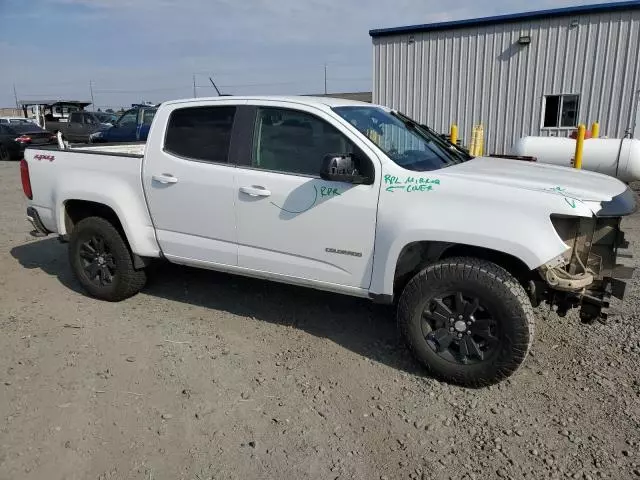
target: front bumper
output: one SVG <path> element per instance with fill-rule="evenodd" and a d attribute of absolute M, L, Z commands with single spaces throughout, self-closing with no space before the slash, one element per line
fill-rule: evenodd
<path fill-rule="evenodd" d="M 606 320 L 610 299 L 612 297 L 623 300 L 626 290 L 626 280 L 631 279 L 635 269 L 616 262 L 622 256 L 619 251 L 629 248 L 629 243 L 625 238 L 624 232 L 619 227 L 620 219 L 617 219 L 616 228 L 611 230 L 612 240 L 610 244 L 601 236 L 602 228 L 598 230 L 598 222 L 597 220 L 591 251 L 587 259 L 593 264 L 600 258 L 602 267 L 593 284 L 588 287 L 582 296 L 580 307 L 580 319 L 588 324 L 594 320 Z M 624 258 L 631 258 L 631 254 L 624 254 Z"/>
<path fill-rule="evenodd" d="M 547 293 L 546 300 L 557 306 L 559 315 L 564 316 L 569 309 L 579 307 L 581 320 L 587 324 L 597 320 L 604 321 L 607 317 L 607 310 L 612 296 L 622 300 L 626 289 L 626 280 L 632 277 L 634 269 L 618 263 L 618 258 L 623 256 L 629 259 L 630 255 L 620 255 L 619 250 L 628 248 L 629 244 L 620 228 L 621 217 L 597 216 L 590 218 L 562 217 L 551 217 L 556 230 L 565 243 L 570 247 L 564 255 L 562 267 L 543 267 L 540 272 L 547 281 L 546 289 Z M 567 281 L 555 285 L 547 280 L 554 278 L 554 272 Z M 584 278 L 589 278 L 589 282 L 584 282 Z"/>

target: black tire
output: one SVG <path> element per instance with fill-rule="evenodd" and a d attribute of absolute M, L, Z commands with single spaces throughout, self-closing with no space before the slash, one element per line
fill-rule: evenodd
<path fill-rule="evenodd" d="M 11 159 L 11 157 L 8 150 L 5 145 L 0 144 L 0 161 L 7 161 Z"/>
<path fill-rule="evenodd" d="M 77 279 L 88 293 L 93 297 L 109 301 L 121 301 L 134 295 L 142 289 L 146 282 L 146 272 L 142 270 L 136 270 L 133 265 L 132 255 L 126 242 L 121 234 L 108 220 L 98 217 L 88 217 L 77 223 L 70 235 L 69 256 L 72 269 Z"/>
<path fill-rule="evenodd" d="M 406 286 L 399 300 L 397 317 L 400 331 L 411 352 L 427 369 L 431 375 L 446 382 L 469 387 L 481 387 L 496 383 L 512 375 L 524 361 L 533 342 L 534 326 L 534 315 L 532 306 L 524 289 L 514 277 L 504 269 L 490 262 L 473 258 L 458 257 L 442 260 L 428 266 L 416 275 Z"/>

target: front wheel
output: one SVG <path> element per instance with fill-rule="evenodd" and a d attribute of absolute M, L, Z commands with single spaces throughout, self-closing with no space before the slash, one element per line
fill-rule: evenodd
<path fill-rule="evenodd" d="M 469 387 L 480 387 L 496 383 L 506 378 L 516 371 L 526 357 L 533 340 L 534 318 L 533 310 L 527 294 L 515 278 L 504 269 L 490 262 L 473 258 L 459 257 L 442 260 L 428 266 L 414 277 L 406 286 L 400 298 L 398 308 L 398 322 L 401 333 L 410 350 L 432 375 L 447 382 Z"/>
<path fill-rule="evenodd" d="M 108 301 L 119 301 L 132 296 L 139 292 L 146 282 L 146 274 L 144 270 L 136 270 L 133 265 L 132 257 L 127 244 L 120 232 L 106 219 L 98 217 L 89 217 L 80 221 L 74 228 L 70 236 L 69 251 L 69 257 L 72 269 L 77 279 L 91 296 Z"/>

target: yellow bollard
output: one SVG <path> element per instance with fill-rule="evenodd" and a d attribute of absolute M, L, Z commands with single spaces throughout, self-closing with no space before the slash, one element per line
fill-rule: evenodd
<path fill-rule="evenodd" d="M 477 127 L 473 125 L 472 132 L 472 136 L 469 149 L 469 153 L 470 155 L 475 157 L 476 155 L 477 134 Z"/>
<path fill-rule="evenodd" d="M 591 137 L 594 138 L 598 138 L 599 136 L 599 124 L 598 122 L 594 122 L 592 125 L 591 133 Z"/>
<path fill-rule="evenodd" d="M 455 145 L 457 144 L 458 134 L 458 128 L 456 124 L 452 124 L 450 130 L 450 142 Z"/>
<path fill-rule="evenodd" d="M 580 124 L 578 127 L 578 131 L 577 135 L 574 162 L 574 168 L 578 169 L 582 169 L 582 162 L 584 142 L 585 136 L 586 128 L 584 124 Z"/>
<path fill-rule="evenodd" d="M 484 144 L 484 129 L 482 124 L 481 124 L 479 125 L 478 126 L 478 134 L 476 150 L 476 156 L 483 156 Z"/>

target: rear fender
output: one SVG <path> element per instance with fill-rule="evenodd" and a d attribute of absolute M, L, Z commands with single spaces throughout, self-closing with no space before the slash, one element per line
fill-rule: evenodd
<path fill-rule="evenodd" d="M 67 171 L 63 178 L 58 179 L 57 185 L 53 190 L 55 197 L 57 230 L 60 235 L 68 234 L 65 221 L 65 203 L 70 200 L 80 200 L 93 202 L 105 205 L 113 210 L 119 219 L 132 251 L 139 256 L 148 257 L 159 257 L 160 249 L 156 240 L 155 233 L 142 191 L 142 184 L 135 189 L 116 175 L 105 173 L 97 175 L 93 170 L 89 176 L 82 172 Z"/>

